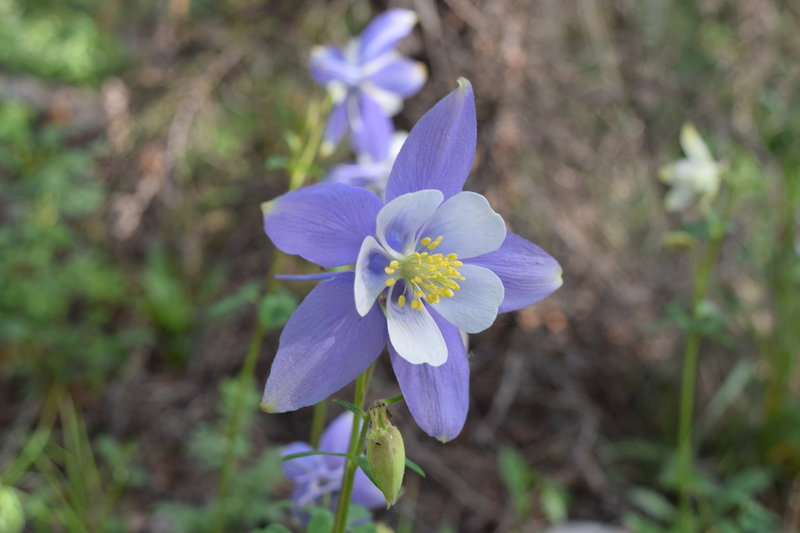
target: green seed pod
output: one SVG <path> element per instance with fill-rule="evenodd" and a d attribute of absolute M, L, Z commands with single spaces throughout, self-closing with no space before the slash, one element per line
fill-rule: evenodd
<path fill-rule="evenodd" d="M 382 404 L 378 405 L 369 409 L 371 425 L 367 435 L 366 456 L 377 486 L 383 492 L 388 508 L 395 504 L 400 493 L 405 469 L 405 451 L 402 436 L 398 428 L 390 422 L 386 406 Z"/>
<path fill-rule="evenodd" d="M 17 491 L 12 487 L 0 485 L 0 531 L 10 533 L 17 533 L 21 532 L 24 526 L 25 520 L 23 508 Z"/>

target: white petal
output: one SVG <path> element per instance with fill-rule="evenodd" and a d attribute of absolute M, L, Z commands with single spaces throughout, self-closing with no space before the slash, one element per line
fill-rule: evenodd
<path fill-rule="evenodd" d="M 695 196 L 695 191 L 691 188 L 687 186 L 674 186 L 667 194 L 665 201 L 665 206 L 668 211 L 674 212 L 684 210 L 691 203 Z"/>
<path fill-rule="evenodd" d="M 696 168 L 696 164 L 689 159 L 683 158 L 662 168 L 660 172 L 660 178 L 664 183 L 681 186 L 690 185 L 694 179 Z"/>
<path fill-rule="evenodd" d="M 484 330 L 491 326 L 497 316 L 499 307 L 504 297 L 504 288 L 502 282 L 498 276 L 486 268 L 474 265 L 466 264 L 458 269 L 466 279 L 458 282 L 461 288 L 452 298 L 441 298 L 438 304 L 434 304 L 433 309 L 458 328 L 469 333 L 476 333 Z"/>
<path fill-rule="evenodd" d="M 355 276 L 354 289 L 356 308 L 360 316 L 364 316 L 369 312 L 378 296 L 386 288 L 385 281 L 390 276 L 383 271 L 392 259 L 372 236 L 367 236 L 364 240 L 359 252 L 355 268 Z"/>
<path fill-rule="evenodd" d="M 435 251 L 442 254 L 456 253 L 460 259 L 473 257 L 494 251 L 501 246 L 506 236 L 506 226 L 501 216 L 493 211 L 485 197 L 473 192 L 460 192 L 443 203 L 432 216 L 421 233 L 421 237 L 429 237 L 434 240 L 439 236 L 443 236 L 443 241 Z"/>
<path fill-rule="evenodd" d="M 397 353 L 408 362 L 414 364 L 426 363 L 432 366 L 439 366 L 447 361 L 448 351 L 443 335 L 425 306 L 420 310 L 412 309 L 408 303 L 403 307 L 398 307 L 395 293 L 399 293 L 398 287 L 394 287 L 387 302 L 387 323 L 390 342 Z"/>
<path fill-rule="evenodd" d="M 687 123 L 683 125 L 680 134 L 680 142 L 685 154 L 687 155 L 689 159 L 706 162 L 713 161 L 710 151 L 700 135 L 692 124 Z"/>
<path fill-rule="evenodd" d="M 361 90 L 375 100 L 385 112 L 387 116 L 392 117 L 396 115 L 402 110 L 403 104 L 403 98 L 393 93 L 383 89 L 371 82 L 366 81 L 361 83 Z"/>
<path fill-rule="evenodd" d="M 404 131 L 397 131 L 393 134 L 390 146 L 388 159 L 393 163 L 400 151 L 408 136 L 408 132 Z"/>
<path fill-rule="evenodd" d="M 414 251 L 418 231 L 427 221 L 436 210 L 443 200 L 443 194 L 437 190 L 423 190 L 402 195 L 387 203 L 377 215 L 376 224 L 376 235 L 379 241 L 385 248 L 395 251 L 398 259 L 403 258 Z"/>

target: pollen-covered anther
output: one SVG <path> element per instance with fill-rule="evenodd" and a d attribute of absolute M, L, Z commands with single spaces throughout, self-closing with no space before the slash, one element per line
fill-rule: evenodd
<path fill-rule="evenodd" d="M 428 252 L 433 250 L 443 242 L 443 236 L 439 236 L 435 239 L 427 237 L 420 240 L 418 249 L 402 260 L 394 260 L 384 269 L 386 273 L 394 276 L 386 279 L 386 285 L 390 287 L 395 285 L 399 280 L 403 280 L 405 284 L 402 292 L 397 301 L 399 306 L 403 307 L 408 300 L 411 309 L 420 310 L 424 309 L 423 302 L 433 305 L 439 303 L 442 298 L 452 298 L 461 286 L 454 280 L 465 280 L 464 276 L 457 270 L 464 265 L 455 253 L 445 254 Z"/>

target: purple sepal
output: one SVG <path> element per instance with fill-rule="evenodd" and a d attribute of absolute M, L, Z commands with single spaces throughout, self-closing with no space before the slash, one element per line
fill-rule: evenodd
<path fill-rule="evenodd" d="M 440 101 L 420 119 L 411 131 L 396 160 L 387 185 L 386 200 L 390 201 L 400 195 L 425 189 L 438 189 L 444 194 L 445 199 L 461 191 L 473 163 L 476 145 L 476 122 L 474 97 L 471 85 L 465 78 L 459 78 L 458 88 Z"/>
<path fill-rule="evenodd" d="M 460 433 L 465 422 L 468 409 L 469 377 L 469 367 L 465 344 L 458 329 L 446 321 L 433 310 L 431 314 L 443 333 L 448 349 L 448 359 L 442 366 L 434 367 L 427 364 L 411 364 L 397 354 L 390 343 L 389 348 L 392 365 L 406 403 L 415 421 L 427 434 L 443 442 L 451 440 Z"/>
<path fill-rule="evenodd" d="M 417 16 L 413 11 L 402 9 L 391 9 L 374 18 L 365 28 L 359 37 L 359 58 L 362 65 L 388 52 L 396 46 L 399 41 L 410 33 L 417 21 Z"/>
<path fill-rule="evenodd" d="M 420 62 L 404 58 L 398 57 L 376 71 L 370 75 L 368 79 L 377 86 L 385 90 L 402 97 L 407 98 L 416 94 L 424 84 L 427 78 L 427 71 L 425 66 Z"/>
<path fill-rule="evenodd" d="M 316 47 L 312 52 L 310 64 L 310 72 L 315 81 L 322 85 L 326 85 L 332 81 L 340 81 L 347 84 L 351 84 L 358 83 L 361 75 L 358 67 L 347 62 L 342 51 L 338 47 L 332 46 Z"/>
<path fill-rule="evenodd" d="M 351 139 L 356 152 L 360 154 L 366 154 L 374 161 L 383 161 L 387 159 L 392 138 L 393 130 L 392 122 L 383 109 L 376 101 L 363 92 L 359 92 L 356 97 L 357 105 L 350 110 L 357 109 L 358 117 L 350 116 L 351 134 Z"/>
<path fill-rule="evenodd" d="M 346 272 L 320 284 L 312 290 L 289 319 L 281 335 L 278 350 L 272 365 L 262 400 L 262 408 L 269 412 L 284 412 L 315 404 L 347 385 L 372 363 L 385 346 L 387 335 L 385 318 L 377 305 L 364 317 L 359 316 L 355 308 L 353 293 L 354 273 Z"/>
<path fill-rule="evenodd" d="M 505 291 L 503 300 L 499 308 L 500 313 L 514 311 L 536 303 L 558 289 L 562 284 L 562 269 L 557 261 L 535 244 L 511 232 L 507 232 L 506 237 L 500 248 L 495 251 L 464 261 L 468 263 L 484 267 L 492 271 L 501 279 Z"/>
<path fill-rule="evenodd" d="M 342 139 L 347 131 L 348 126 L 347 105 L 345 100 L 335 104 L 331 110 L 326 122 L 325 128 L 323 134 L 323 143 L 321 149 L 324 152 L 331 153 Z"/>
<path fill-rule="evenodd" d="M 263 205 L 264 227 L 266 233 L 277 247 L 288 254 L 294 254 L 327 268 L 355 263 L 362 241 L 366 236 L 375 233 L 375 219 L 383 204 L 375 194 L 365 189 L 336 183 L 320 183 L 287 193 Z"/>

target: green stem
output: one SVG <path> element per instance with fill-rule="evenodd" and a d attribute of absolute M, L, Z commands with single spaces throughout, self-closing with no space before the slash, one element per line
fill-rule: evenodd
<path fill-rule="evenodd" d="M 290 191 L 300 188 L 310 172 L 321 144 L 324 131 L 324 127 L 322 123 L 323 114 L 328 108 L 330 104 L 327 99 L 321 103 L 316 101 L 311 103 L 306 116 L 307 134 L 306 141 L 302 148 L 296 153 L 292 154 L 293 163 L 290 167 L 289 186 Z"/>
<path fill-rule="evenodd" d="M 221 533 L 225 525 L 224 519 L 228 488 L 235 466 L 236 436 L 242 431 L 246 394 L 246 390 L 252 386 L 255 365 L 267 330 L 259 321 L 254 329 L 239 379 L 231 417 L 226 430 L 226 446 L 223 458 L 223 465 L 219 480 L 212 530 L 217 533 Z M 306 117 L 305 142 L 297 152 L 293 151 L 288 190 L 292 191 L 301 187 L 312 166 L 319 149 L 323 132 L 322 115 L 329 105 L 327 100 L 323 103 L 314 102 L 310 106 Z M 284 254 L 276 250 L 265 284 L 268 293 L 276 286 L 275 274 L 282 270 L 285 258 Z"/>
<path fill-rule="evenodd" d="M 693 465 L 692 434 L 697 371 L 699 351 L 702 335 L 696 324 L 701 319 L 700 314 L 701 305 L 706 297 L 710 280 L 725 235 L 728 216 L 733 202 L 730 195 L 719 227 L 712 229 L 711 238 L 703 256 L 697 266 L 694 285 L 692 309 L 692 320 L 693 326 L 688 333 L 686 340 L 683 363 L 679 413 L 679 427 L 677 467 L 679 499 L 679 532 L 688 533 L 694 532 L 694 514 L 692 508 L 692 469 Z"/>
<path fill-rule="evenodd" d="M 344 533 L 347 523 L 347 517 L 349 509 L 357 463 L 349 458 L 345 467 L 335 519 L 332 533 Z M 354 415 L 348 452 L 350 456 L 355 457 L 361 454 L 365 442 L 367 422 L 359 417 Z M 357 377 L 354 401 L 354 405 L 360 409 L 363 409 L 367 391 L 375 362 Z"/>
<path fill-rule="evenodd" d="M 324 426 L 327 409 L 327 400 L 323 400 L 315 405 L 313 409 L 313 415 L 309 442 L 312 448 L 316 449 L 318 446 Z"/>

